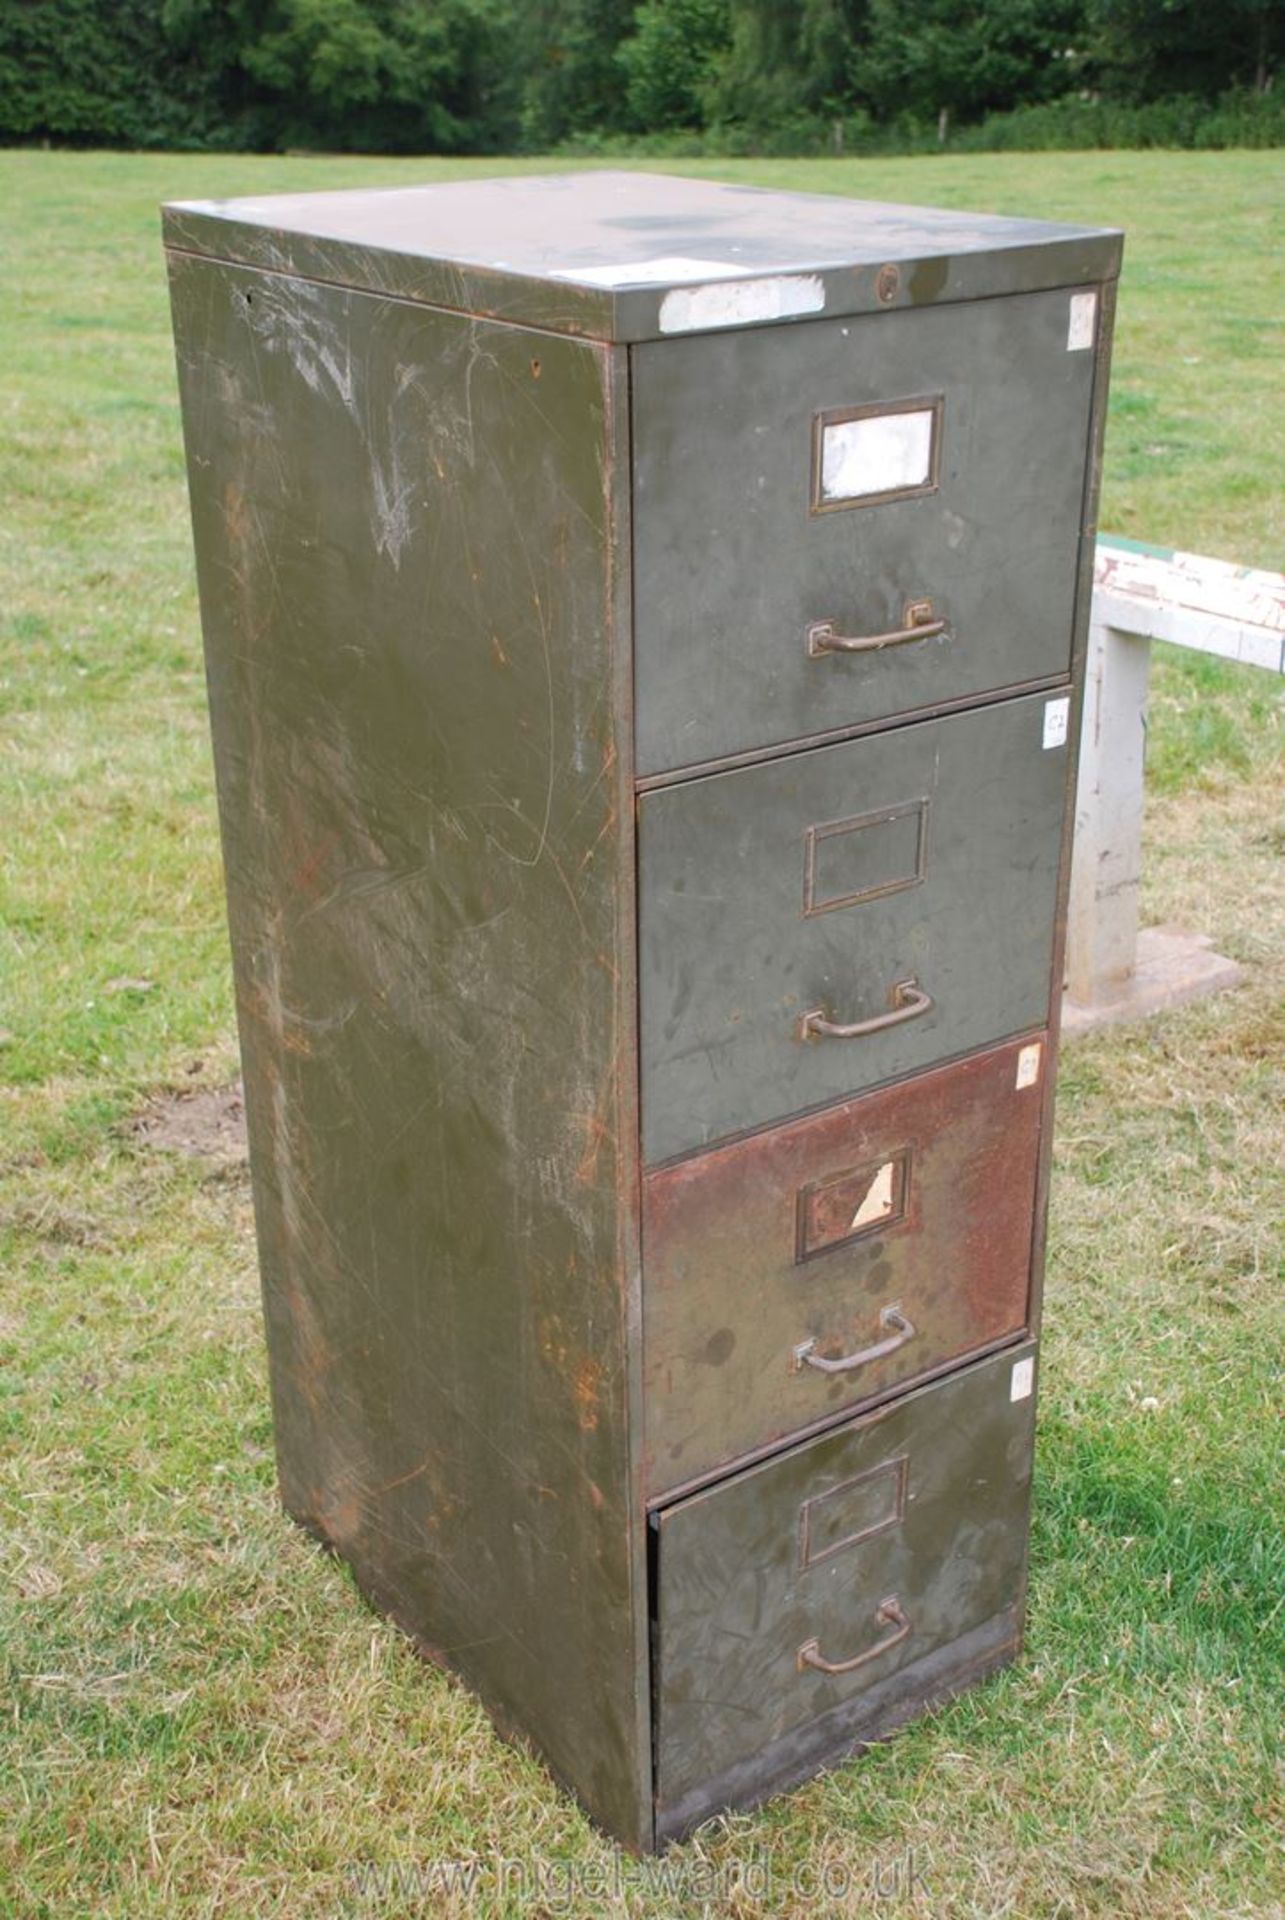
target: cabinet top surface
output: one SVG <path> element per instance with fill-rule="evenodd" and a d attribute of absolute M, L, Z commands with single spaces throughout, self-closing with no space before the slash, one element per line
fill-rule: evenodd
<path fill-rule="evenodd" d="M 164 208 L 164 235 L 169 248 L 555 331 L 626 341 L 975 298 L 1099 280 L 1118 271 L 1121 236 L 1111 230 L 627 172 L 602 171 L 466 181 L 440 185 L 175 203 Z"/>

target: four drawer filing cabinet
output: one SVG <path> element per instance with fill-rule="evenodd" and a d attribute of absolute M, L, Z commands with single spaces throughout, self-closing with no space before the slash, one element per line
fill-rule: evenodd
<path fill-rule="evenodd" d="M 165 216 L 211 704 L 281 1480 L 287 1508 L 348 1561 L 365 1591 L 537 1747 L 605 1828 L 643 1850 L 796 1779 L 1012 1658 L 1021 1638 L 1042 1231 L 1075 729 L 1118 234 L 614 172 L 171 206 Z"/>

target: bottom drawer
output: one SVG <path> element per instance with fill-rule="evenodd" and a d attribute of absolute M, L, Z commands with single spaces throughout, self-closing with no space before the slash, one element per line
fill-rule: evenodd
<path fill-rule="evenodd" d="M 875 1737 L 1014 1654 L 1020 1639 L 1033 1433 L 1034 1344 L 1029 1342 L 1000 1353 L 655 1514 L 657 1809 L 659 1836 L 672 1839 L 717 1809 L 762 1798 L 859 1741 Z"/>

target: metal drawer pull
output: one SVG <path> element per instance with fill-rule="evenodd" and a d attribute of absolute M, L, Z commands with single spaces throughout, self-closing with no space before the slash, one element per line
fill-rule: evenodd
<path fill-rule="evenodd" d="M 857 1023 L 841 1024 L 829 1020 L 822 1009 L 813 1009 L 801 1015 L 798 1022 L 798 1037 L 805 1040 L 814 1036 L 849 1039 L 876 1034 L 932 1011 L 935 1003 L 931 995 L 922 989 L 914 977 L 897 983 L 890 992 L 891 1011 Z"/>
<path fill-rule="evenodd" d="M 936 618 L 932 600 L 921 600 L 908 603 L 903 614 L 904 625 L 901 629 L 870 636 L 850 637 L 837 634 L 834 621 L 813 622 L 807 629 L 807 654 L 813 658 L 834 653 L 854 654 L 875 651 L 937 636 L 944 632 L 947 624 L 944 618 Z"/>
<path fill-rule="evenodd" d="M 883 1307 L 879 1317 L 880 1327 L 893 1329 L 891 1336 L 852 1354 L 835 1359 L 827 1359 L 815 1353 L 816 1339 L 810 1339 L 794 1348 L 795 1370 L 806 1365 L 827 1374 L 835 1374 L 853 1371 L 891 1355 L 915 1336 L 917 1329 L 897 1305 Z"/>
<path fill-rule="evenodd" d="M 831 1675 L 847 1674 L 888 1651 L 906 1638 L 911 1631 L 911 1625 L 896 1595 L 884 1599 L 876 1609 L 875 1618 L 879 1624 L 893 1626 L 893 1632 L 864 1651 L 845 1661 L 832 1662 L 821 1656 L 818 1640 L 807 1641 L 799 1650 L 797 1660 L 799 1669 L 812 1668 Z"/>

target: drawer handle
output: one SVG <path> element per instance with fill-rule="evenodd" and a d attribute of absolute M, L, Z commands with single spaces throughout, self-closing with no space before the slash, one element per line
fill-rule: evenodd
<path fill-rule="evenodd" d="M 893 1330 L 890 1336 L 854 1353 L 835 1359 L 827 1359 L 815 1353 L 816 1339 L 810 1339 L 794 1348 L 795 1371 L 806 1365 L 827 1374 L 835 1374 L 854 1371 L 893 1354 L 915 1336 L 917 1329 L 897 1305 L 888 1305 L 882 1309 L 879 1319 L 880 1326 Z"/>
<path fill-rule="evenodd" d="M 805 1643 L 799 1650 L 797 1658 L 799 1670 L 810 1668 L 832 1675 L 842 1675 L 852 1672 L 867 1662 L 878 1657 L 903 1641 L 911 1633 L 911 1624 L 896 1596 L 890 1596 L 882 1601 L 875 1612 L 875 1619 L 881 1625 L 891 1626 L 894 1630 L 869 1648 L 845 1661 L 831 1662 L 821 1655 L 818 1641 L 814 1639 Z"/>
<path fill-rule="evenodd" d="M 848 1024 L 836 1023 L 827 1018 L 823 1009 L 813 1009 L 801 1015 L 798 1022 L 798 1038 L 806 1040 L 814 1036 L 849 1039 L 872 1035 L 892 1028 L 934 1010 L 934 999 L 912 978 L 897 983 L 890 992 L 892 1010 L 864 1021 Z"/>
<path fill-rule="evenodd" d="M 930 599 L 907 603 L 903 615 L 904 625 L 899 629 L 880 634 L 856 637 L 837 634 L 834 621 L 816 621 L 807 628 L 807 654 L 814 658 L 833 653 L 853 654 L 876 651 L 938 636 L 946 630 L 946 620 L 935 616 L 934 604 Z"/>

